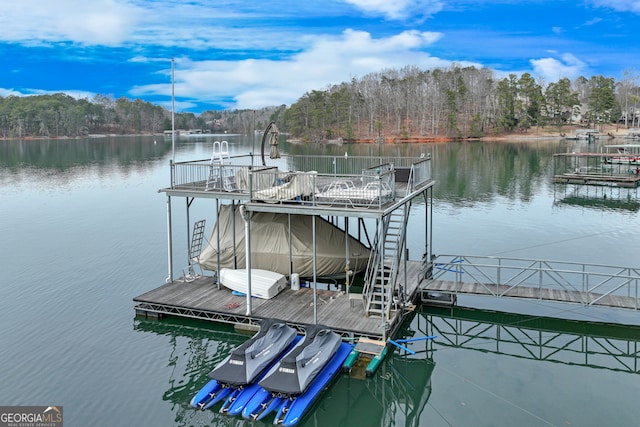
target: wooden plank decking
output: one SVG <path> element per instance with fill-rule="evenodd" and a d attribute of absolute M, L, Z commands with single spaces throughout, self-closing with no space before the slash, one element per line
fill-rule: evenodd
<path fill-rule="evenodd" d="M 283 320 L 299 328 L 305 325 L 314 323 L 314 289 L 302 287 L 295 291 L 288 288 L 269 301 L 253 297 L 251 315 L 247 315 L 246 297 L 234 295 L 230 290 L 222 286 L 219 290 L 212 277 L 203 276 L 191 282 L 185 282 L 178 280 L 168 283 L 134 298 L 135 308 L 137 315 L 154 317 L 162 317 L 166 315 L 188 317 L 220 322 L 245 324 L 254 323 L 263 318 L 275 318 Z M 318 290 L 316 295 L 317 311 L 317 323 L 330 327 L 345 336 L 380 339 L 385 335 L 384 327 L 389 338 L 400 326 L 406 311 L 401 309 L 392 311 L 390 319 L 383 323 L 381 317 L 365 316 L 361 295 L 348 294 L 337 290 Z M 414 301 L 420 282 L 422 262 L 410 261 L 407 265 L 407 293 Z M 399 283 L 404 283 L 403 271 L 399 278 Z"/>
<path fill-rule="evenodd" d="M 569 290 L 521 286 L 511 287 L 504 285 L 473 283 L 463 283 L 451 281 L 439 280 L 424 280 L 422 290 L 424 292 L 433 292 L 449 294 L 463 294 L 486 295 L 527 299 L 531 299 L 553 301 L 575 303 L 627 309 L 639 309 L 638 304 L 638 299 L 620 295 L 606 295 Z"/>

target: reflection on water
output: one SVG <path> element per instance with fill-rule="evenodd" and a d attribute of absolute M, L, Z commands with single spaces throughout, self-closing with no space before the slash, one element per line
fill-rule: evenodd
<path fill-rule="evenodd" d="M 567 196 L 556 202 L 562 205 L 568 205 L 605 210 L 610 210 L 614 211 L 618 210 L 623 211 L 638 212 L 640 209 L 640 203 L 637 199 L 629 198 L 618 199 L 608 198 L 593 198 L 578 196 Z"/>
<path fill-rule="evenodd" d="M 458 347 L 528 359 L 599 368 L 640 374 L 640 327 L 636 326 L 579 321 L 536 316 L 461 308 L 447 308 L 425 307 L 421 314 L 427 325 L 427 333 L 439 336 L 429 344 L 441 347 Z"/>
<path fill-rule="evenodd" d="M 431 393 L 430 378 L 436 364 L 429 356 L 431 350 L 418 350 L 415 355 L 392 353 L 380 367 L 375 376 L 365 379 L 364 372 L 351 374 L 340 373 L 336 380 L 323 394 L 312 410 L 303 419 L 301 426 L 352 425 L 374 425 L 387 426 L 398 422 L 400 418 L 402 426 L 419 426 L 420 417 Z M 271 424 L 273 416 L 263 421 L 255 422 L 244 421 L 239 417 L 232 418 L 218 413 L 222 403 L 217 404 L 210 410 L 201 412 L 188 405 L 191 399 L 209 379 L 207 374 L 238 345 L 248 339 L 249 335 L 233 331 L 229 325 L 210 325 L 183 319 L 165 319 L 161 321 L 135 319 L 134 331 L 168 336 L 171 348 L 167 364 L 170 369 L 168 388 L 162 395 L 164 400 L 172 402 L 178 425 L 190 425 L 201 421 L 205 418 L 214 421 L 216 425 L 242 425 Z"/>
<path fill-rule="evenodd" d="M 366 378 L 356 367 L 351 375 L 341 373 L 302 421 L 301 426 L 347 425 L 382 426 L 394 425 L 413 426 L 424 425 L 425 421 L 437 424 L 443 420 L 457 426 L 456 417 L 439 407 L 437 402 L 428 405 L 432 395 L 437 392 L 439 400 L 457 398 L 441 394 L 460 380 L 473 388 L 484 387 L 478 379 L 465 379 L 459 369 L 446 361 L 457 351 L 496 355 L 506 367 L 509 358 L 564 365 L 569 369 L 602 369 L 634 376 L 640 373 L 640 327 L 552 318 L 473 309 L 425 307 L 406 320 L 400 335 L 404 338 L 415 338 L 436 335 L 434 340 L 417 340 L 406 344 L 416 355 L 397 349 L 393 350 L 372 378 Z M 188 402 L 208 380 L 207 374 L 236 346 L 247 339 L 250 335 L 234 332 L 230 326 L 210 325 L 184 319 L 165 319 L 161 321 L 135 320 L 134 331 L 168 336 L 171 348 L 166 364 L 170 369 L 167 389 L 162 395 L 164 400 L 172 402 L 178 425 L 193 425 L 207 420 L 217 425 L 270 425 L 272 417 L 256 424 L 218 414 L 221 403 L 203 413 L 190 407 Z M 530 396 L 526 390 L 518 390 L 517 379 L 502 378 L 499 390 L 515 402 Z M 496 396 L 480 394 L 479 400 L 488 399 L 487 406 Z M 528 419 L 527 411 L 522 412 L 514 419 Z M 434 372 L 439 372 L 439 381 L 433 382 Z M 473 363 L 473 357 L 467 357 L 468 363 Z"/>
<path fill-rule="evenodd" d="M 208 373 L 229 354 L 231 350 L 250 337 L 246 334 L 235 332 L 231 326 L 195 321 L 187 319 L 167 319 L 160 321 L 137 319 L 134 322 L 134 330 L 168 337 L 170 348 L 169 355 L 166 365 L 169 369 L 168 388 L 162 394 L 162 399 L 171 402 L 177 426 L 186 426 L 200 423 L 206 419 L 211 419 L 212 411 L 205 413 L 196 410 L 189 405 L 191 399 L 209 380 Z M 222 420 L 229 418 L 215 413 L 214 419 Z"/>
<path fill-rule="evenodd" d="M 93 164 L 106 164 L 116 162 L 123 165 L 152 161 L 164 156 L 171 151 L 171 143 L 166 141 L 162 138 L 156 138 L 148 136 L 138 136 L 134 137 L 113 137 L 67 140 L 63 139 L 53 140 L 13 140 L 3 141 L 0 145 L 0 167 L 14 168 L 23 167 L 31 167 L 61 170 L 77 166 Z"/>

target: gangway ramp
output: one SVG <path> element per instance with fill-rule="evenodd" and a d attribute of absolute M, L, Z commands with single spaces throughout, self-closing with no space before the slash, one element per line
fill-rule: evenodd
<path fill-rule="evenodd" d="M 462 294 L 481 295 L 574 303 L 590 306 L 602 306 L 635 310 L 640 310 L 640 269 L 636 268 L 542 260 L 494 257 L 439 255 L 432 261 L 432 274 L 422 284 L 420 291 L 423 302 L 428 303 L 437 295 L 441 301 L 441 295 L 451 295 L 450 301 L 455 301 L 455 296 Z"/>

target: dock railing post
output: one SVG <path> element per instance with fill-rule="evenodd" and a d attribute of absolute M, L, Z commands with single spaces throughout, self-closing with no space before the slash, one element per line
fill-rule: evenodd
<path fill-rule="evenodd" d="M 635 283 L 635 308 L 636 310 L 640 309 L 639 302 L 639 298 L 640 296 L 638 290 L 639 285 L 639 281 L 637 277 L 636 278 L 634 281 Z M 631 269 L 629 269 L 629 276 L 631 276 Z"/>

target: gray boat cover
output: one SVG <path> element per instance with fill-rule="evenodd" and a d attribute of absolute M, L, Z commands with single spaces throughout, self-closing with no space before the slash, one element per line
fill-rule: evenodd
<path fill-rule="evenodd" d="M 313 277 L 313 250 L 312 217 L 305 215 L 292 215 L 262 212 L 252 212 L 250 225 L 252 258 L 250 267 L 279 273 L 287 276 L 291 273 L 296 273 L 303 277 Z M 316 273 L 320 278 L 345 274 L 348 250 L 349 269 L 356 273 L 365 269 L 369 258 L 369 249 L 357 239 L 349 235 L 348 240 L 345 232 L 324 219 L 316 217 Z M 221 205 L 218 221 L 199 257 L 195 260 L 203 269 L 218 271 L 218 253 L 220 256 L 220 268 L 245 268 L 245 224 L 236 206 L 235 213 L 232 205 Z M 289 253 L 291 249 L 292 270 L 290 272 Z M 289 219 L 291 223 L 291 230 L 289 233 Z M 220 242 L 218 251 L 218 232 Z"/>
<path fill-rule="evenodd" d="M 271 363 L 287 349 L 293 341 L 297 333 L 295 329 L 282 322 L 277 322 L 272 319 L 265 319 L 261 323 L 259 332 L 240 346 L 236 347 L 227 358 L 220 363 L 216 368 L 209 373 L 209 377 L 216 380 L 221 384 L 237 388 L 249 384 L 254 381 L 259 374 L 269 367 Z"/>
<path fill-rule="evenodd" d="M 260 382 L 260 386 L 273 393 L 278 393 L 284 396 L 295 396 L 303 393 L 316 377 L 321 370 L 336 352 L 341 343 L 340 335 L 323 326 L 316 325 L 307 327 L 305 337 L 268 372 Z"/>

